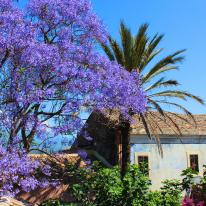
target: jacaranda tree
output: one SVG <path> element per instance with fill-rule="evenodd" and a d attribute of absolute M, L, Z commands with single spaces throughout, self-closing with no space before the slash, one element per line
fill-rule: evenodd
<path fill-rule="evenodd" d="M 10 196 L 14 196 L 21 192 L 28 192 L 35 189 L 39 187 L 43 188 L 50 185 L 57 184 L 58 182 L 50 179 L 51 174 L 49 165 L 41 163 L 39 160 L 30 158 L 25 150 L 19 151 L 19 148 L 11 148 L 10 147 L 8 151 L 5 147 L 0 146 L 0 196 L 5 195 Z"/>
<path fill-rule="evenodd" d="M 1 0 L 0 7 L 0 125 L 3 139 L 8 140 L 7 144 L 13 144 L 14 140 L 18 139 L 24 149 L 29 151 L 34 138 L 38 137 L 44 140 L 48 137 L 57 136 L 60 134 L 70 134 L 78 131 L 82 126 L 82 122 L 79 114 L 83 109 L 87 111 L 111 109 L 117 109 L 127 118 L 129 118 L 128 108 L 134 113 L 144 113 L 145 109 L 146 101 L 145 95 L 140 86 L 139 76 L 136 71 L 130 73 L 117 64 L 102 56 L 95 49 L 95 41 L 106 43 L 107 35 L 102 23 L 93 12 L 89 1 L 85 0 L 30 0 L 27 6 L 22 10 L 18 9 L 11 0 Z"/>

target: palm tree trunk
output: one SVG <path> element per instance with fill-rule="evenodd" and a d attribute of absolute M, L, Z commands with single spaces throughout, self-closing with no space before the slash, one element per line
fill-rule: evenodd
<path fill-rule="evenodd" d="M 121 122 L 121 130 L 122 146 L 122 153 L 121 170 L 121 177 L 123 178 L 125 176 L 127 169 L 127 167 L 130 161 L 130 138 L 129 134 L 130 130 L 130 122 L 126 120 L 123 119 Z"/>

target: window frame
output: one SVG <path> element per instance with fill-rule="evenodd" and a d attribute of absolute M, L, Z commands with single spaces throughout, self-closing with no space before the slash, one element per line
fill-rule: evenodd
<path fill-rule="evenodd" d="M 200 151 L 194 150 L 189 150 L 185 153 L 187 153 L 187 168 L 188 168 L 192 167 L 190 165 L 190 155 L 198 155 L 198 160 L 199 172 L 197 172 L 197 176 L 204 174 L 203 173 L 203 169 L 202 164 L 203 166 L 202 158 L 200 154 Z"/>
<path fill-rule="evenodd" d="M 151 172 L 151 164 L 150 153 L 148 152 L 135 152 L 134 156 L 135 154 L 135 164 L 139 165 L 138 158 L 138 157 L 143 156 L 147 157 L 148 159 L 148 175 L 150 178 Z"/>
<path fill-rule="evenodd" d="M 190 153 L 189 156 L 189 167 L 192 168 L 191 161 L 192 156 L 197 156 L 197 171 L 195 168 L 195 170 L 198 174 L 200 171 L 200 166 L 199 161 L 200 163 L 199 154 L 195 153 Z"/>

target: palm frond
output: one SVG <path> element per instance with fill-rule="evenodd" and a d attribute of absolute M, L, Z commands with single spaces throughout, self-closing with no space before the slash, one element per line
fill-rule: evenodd
<path fill-rule="evenodd" d="M 177 137 L 180 141 L 182 144 L 182 141 L 180 137 L 182 135 L 176 130 L 176 126 L 180 127 L 176 124 L 175 128 L 172 122 L 172 126 L 171 123 L 168 123 L 168 119 L 165 119 L 165 116 L 163 120 L 162 117 L 163 116 L 156 115 L 159 113 L 151 112 L 150 111 L 150 115 L 154 117 L 154 120 L 156 124 L 157 124 L 159 128 L 161 128 L 161 124 L 160 126 L 158 120 L 159 120 L 163 123 L 174 132 L 177 136 Z M 173 114 L 178 118 L 182 119 L 183 118 L 179 115 L 175 113 L 169 113 L 170 115 Z M 164 131 L 160 130 L 162 135 L 163 133 L 164 135 Z"/>
<path fill-rule="evenodd" d="M 167 97 L 178 98 L 184 100 L 186 100 L 186 98 L 185 94 L 180 91 L 176 90 L 177 91 L 173 90 L 164 90 L 166 91 L 159 92 L 149 95 L 149 98 L 156 97 Z"/>
<path fill-rule="evenodd" d="M 162 129 L 161 128 L 157 123 L 156 119 L 154 119 L 153 120 L 152 115 L 148 115 L 148 124 L 150 127 L 152 132 L 152 136 L 155 140 L 158 148 L 158 150 L 161 156 L 163 156 L 163 150 L 162 148 L 160 136 L 158 130 L 163 133 Z"/>
<path fill-rule="evenodd" d="M 114 55 L 111 50 L 109 46 L 102 43 L 100 43 L 102 48 L 107 56 L 108 56 L 111 61 L 114 61 L 115 59 Z"/>
<path fill-rule="evenodd" d="M 152 100 L 153 99 L 148 100 L 150 101 L 150 104 L 152 104 L 158 112 L 158 113 L 164 117 L 165 113 L 164 115 L 164 111 L 161 107 L 157 102 Z"/>
<path fill-rule="evenodd" d="M 189 93 L 185 91 L 177 90 L 168 90 L 164 91 L 156 93 L 149 95 L 150 99 L 152 97 L 170 97 L 179 98 L 185 100 L 187 100 L 189 98 L 194 100 L 203 105 L 204 105 L 204 101 L 199 97 L 195 95 Z"/>
<path fill-rule="evenodd" d="M 145 51 L 147 47 L 148 39 L 146 32 L 147 32 L 148 24 L 142 24 L 144 25 L 140 26 L 139 30 L 136 36 L 135 38 L 134 36 L 134 40 L 133 57 L 132 55 L 133 63 L 133 69 L 137 68 L 140 73 L 141 70 L 141 66 L 142 62 L 146 61 L 147 57 L 145 55 Z"/>
<path fill-rule="evenodd" d="M 153 51 L 154 51 L 161 41 L 163 39 L 164 35 L 160 35 L 157 33 L 151 40 L 149 43 L 147 51 L 150 55 Z"/>
<path fill-rule="evenodd" d="M 156 120 L 156 118 L 154 119 L 153 120 L 152 115 L 146 115 L 148 116 L 147 123 L 151 131 L 152 138 L 155 139 L 156 144 L 158 149 L 158 151 L 162 158 L 163 156 L 163 150 L 161 142 L 160 133 L 164 134 L 163 133 L 163 131 L 159 125 Z"/>
<path fill-rule="evenodd" d="M 175 80 L 168 80 L 164 81 L 165 78 L 163 77 L 161 78 L 157 81 L 145 89 L 145 91 L 149 92 L 150 91 L 154 89 L 157 89 L 161 87 L 165 87 L 163 88 L 170 86 L 176 86 L 180 84 Z"/>
<path fill-rule="evenodd" d="M 151 71 L 151 70 L 142 77 L 142 84 L 145 84 L 152 81 L 153 78 L 157 77 L 157 76 L 166 72 L 174 70 L 178 70 L 178 66 L 163 66 L 165 67 L 158 68 L 156 71 L 152 72 Z"/>
<path fill-rule="evenodd" d="M 196 121 L 193 114 L 187 109 L 183 106 L 179 104 L 174 102 L 170 102 L 161 100 L 160 101 L 158 100 L 155 101 L 161 104 L 170 105 L 175 107 L 179 109 L 188 116 L 192 119 L 196 126 Z M 190 124 L 191 122 L 184 118 L 181 118 L 181 119 Z"/>
<path fill-rule="evenodd" d="M 146 116 L 144 114 L 140 114 L 141 120 L 142 122 L 148 137 L 151 139 L 151 134 L 148 124 L 146 120 Z"/>
<path fill-rule="evenodd" d="M 146 22 L 145 24 L 142 24 L 139 28 L 137 34 L 135 38 L 135 43 L 139 44 L 137 43 L 140 42 L 143 37 L 147 36 L 146 33 L 149 26 Z"/>
<path fill-rule="evenodd" d="M 169 120 L 171 124 L 173 124 L 169 126 L 171 127 L 173 125 L 176 130 L 177 130 L 177 134 L 180 135 L 182 135 L 181 130 L 179 126 L 173 119 L 170 115 L 167 114 L 172 114 L 174 113 L 166 112 L 165 112 L 157 102 L 152 100 L 151 98 L 150 101 L 150 102 L 154 107 L 157 111 L 157 115 L 162 117 L 163 119 L 164 117 L 163 122 L 165 123 Z M 181 118 L 181 120 L 188 121 L 187 119 L 180 116 L 181 115 L 176 114 L 176 117 Z M 158 125 L 158 120 L 156 124 Z"/>
<path fill-rule="evenodd" d="M 182 132 L 180 128 L 174 119 L 171 117 L 166 113 L 165 114 L 167 119 L 169 119 L 169 120 L 178 132 L 179 135 L 182 136 Z"/>
<path fill-rule="evenodd" d="M 124 56 L 125 63 L 124 67 L 128 69 L 126 70 L 131 71 L 133 69 L 132 66 L 133 62 L 132 61 L 132 55 L 133 41 L 133 37 L 130 30 L 129 30 L 123 22 L 121 22 L 120 25 L 120 32 L 122 44 Z"/>
<path fill-rule="evenodd" d="M 204 105 L 204 100 L 201 98 L 197 96 L 192 94 L 185 91 L 177 91 L 182 94 L 186 97 L 194 100 L 203 105 Z"/>
<path fill-rule="evenodd" d="M 168 114 L 172 116 L 172 119 L 174 117 L 179 119 L 184 122 L 189 123 L 187 124 L 193 125 L 192 122 L 196 125 L 194 126 L 198 126 L 196 124 L 196 121 L 194 115 L 190 114 L 192 115 L 188 115 L 189 119 L 190 117 L 192 121 L 191 122 L 188 118 L 184 117 L 180 114 L 173 112 L 171 112 L 167 111 Z"/>
<path fill-rule="evenodd" d="M 186 50 L 181 50 L 179 51 L 178 51 L 173 54 L 166 57 L 162 59 L 157 63 L 155 65 L 143 78 L 143 82 L 145 82 L 149 81 L 155 76 L 159 75 L 159 74 L 169 70 L 179 69 L 178 68 L 177 66 L 171 66 L 174 65 L 177 63 L 181 62 L 184 58 L 185 57 L 181 56 L 178 55 L 182 53 Z"/>
<path fill-rule="evenodd" d="M 110 37 L 109 38 L 110 45 L 112 49 L 114 54 L 117 61 L 120 65 L 124 66 L 124 55 L 120 45 L 113 39 Z"/>
<path fill-rule="evenodd" d="M 149 40 L 149 42 L 146 46 L 144 55 L 140 65 L 139 66 L 139 71 L 142 72 L 144 68 L 148 65 L 150 61 L 162 51 L 162 49 L 156 49 L 157 45 L 159 44 L 163 37 L 163 35 L 160 35 L 156 34 L 150 42 Z"/>
<path fill-rule="evenodd" d="M 168 111 L 167 113 L 166 111 L 164 116 L 160 115 L 159 116 L 157 112 L 150 112 L 150 116 L 151 115 L 155 118 L 156 122 L 156 124 L 160 124 L 158 123 L 160 122 L 164 124 L 173 131 L 176 135 L 181 136 L 182 134 L 179 127 L 172 119 L 168 114 Z"/>

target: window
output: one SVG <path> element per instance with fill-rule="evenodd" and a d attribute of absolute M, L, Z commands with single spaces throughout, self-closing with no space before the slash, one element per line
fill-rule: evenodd
<path fill-rule="evenodd" d="M 190 154 L 189 158 L 190 164 L 190 166 L 194 171 L 199 172 L 199 162 L 198 155 L 196 154 Z"/>
<path fill-rule="evenodd" d="M 137 158 L 138 164 L 141 171 L 146 174 L 149 175 L 149 157 L 146 155 L 139 155 Z"/>

